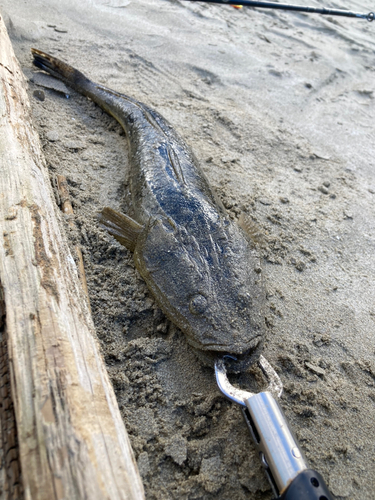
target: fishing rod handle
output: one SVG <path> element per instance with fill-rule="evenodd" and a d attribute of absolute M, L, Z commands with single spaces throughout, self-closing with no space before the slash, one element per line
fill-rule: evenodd
<path fill-rule="evenodd" d="M 268 9 L 287 10 L 301 12 L 314 13 L 324 15 L 330 15 L 366 19 L 371 23 L 374 19 L 374 12 L 370 12 L 367 14 L 338 9 L 322 8 L 292 4 L 287 4 L 276 2 L 270 2 L 262 0 L 236 0 L 236 5 L 251 7 Z M 225 5 L 232 4 L 233 0 L 189 0 L 195 2 L 204 2 Z"/>
<path fill-rule="evenodd" d="M 292 432 L 280 407 L 270 392 L 261 392 L 246 399 L 243 414 L 253 439 L 258 450 L 261 461 L 274 493 L 281 500 L 333 500 L 321 476 L 308 469 L 304 456 Z M 305 495 L 301 495 L 301 487 L 306 491 Z"/>

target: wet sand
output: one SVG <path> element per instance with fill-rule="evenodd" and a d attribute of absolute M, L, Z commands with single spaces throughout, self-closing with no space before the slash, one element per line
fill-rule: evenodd
<path fill-rule="evenodd" d="M 360 20 L 195 4 L 169 0 L 106 0 L 13 2 L 1 0 L 0 9 L 23 69 L 29 80 L 34 119 L 49 166 L 52 186 L 58 174 L 66 175 L 75 212 L 76 232 L 64 221 L 65 229 L 72 244 L 81 243 L 97 333 L 145 484 L 147 499 L 272 499 L 272 495 L 239 409 L 222 398 L 216 387 L 213 372 L 195 356 L 182 333 L 164 317 L 133 265 L 132 255 L 99 227 L 95 214 L 105 205 L 127 212 L 129 208 L 127 144 L 121 127 L 89 100 L 42 77 L 31 63 L 30 47 L 35 46 L 69 62 L 93 79 L 150 105 L 166 117 L 193 148 L 209 180 L 234 220 L 244 213 L 256 223 L 267 291 L 266 317 L 267 335 L 263 353 L 280 375 L 285 389 L 281 403 L 311 466 L 319 470 L 338 499 L 373 499 L 375 487 L 375 388 L 375 234 L 374 114 L 375 24 Z M 260 375 L 256 369 L 231 379 L 243 388 L 257 391 Z M 370 6 L 358 1 L 349 5 L 352 10 L 367 12 Z M 337 8 L 349 7 L 340 0 L 331 5 Z"/>

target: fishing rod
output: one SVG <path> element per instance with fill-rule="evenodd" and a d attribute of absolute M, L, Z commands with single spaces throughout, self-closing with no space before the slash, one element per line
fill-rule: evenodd
<path fill-rule="evenodd" d="M 271 2 L 265 2 L 253 0 L 244 0 L 240 1 L 234 0 L 190 0 L 188 1 L 197 2 L 215 3 L 217 4 L 242 6 L 268 9 L 287 10 L 325 15 L 350 17 L 366 19 L 371 23 L 374 19 L 375 15 L 373 11 L 366 14 L 343 10 L 337 9 L 317 8 L 308 6 L 304 6 Z"/>

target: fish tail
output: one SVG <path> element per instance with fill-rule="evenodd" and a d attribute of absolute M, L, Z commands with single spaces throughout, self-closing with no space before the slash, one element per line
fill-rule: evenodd
<path fill-rule="evenodd" d="M 34 65 L 55 77 L 60 79 L 79 92 L 87 95 L 92 83 L 85 75 L 73 67 L 57 58 L 34 48 L 30 48 L 34 58 L 33 61 Z"/>
<path fill-rule="evenodd" d="M 103 109 L 111 115 L 127 130 L 125 122 L 120 118 L 125 112 L 124 102 L 130 110 L 130 103 L 136 104 L 136 101 L 124 95 L 93 82 L 82 73 L 73 67 L 57 58 L 32 47 L 33 61 L 34 65 L 47 72 L 51 75 L 61 80 L 69 86 L 80 93 L 90 98 L 95 102 Z"/>

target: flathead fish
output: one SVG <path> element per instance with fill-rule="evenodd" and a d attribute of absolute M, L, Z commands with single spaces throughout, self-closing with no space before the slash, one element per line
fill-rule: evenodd
<path fill-rule="evenodd" d="M 116 119 L 124 128 L 129 145 L 130 185 L 134 214 L 130 217 L 105 207 L 101 215 L 101 221 L 116 238 L 133 252 L 136 266 L 162 310 L 184 333 L 198 354 L 211 364 L 219 355 L 229 354 L 238 359 L 232 368 L 239 369 L 252 363 L 260 352 L 265 329 L 264 312 L 265 294 L 260 271 L 258 255 L 249 238 L 241 228 L 229 218 L 222 204 L 211 187 L 191 150 L 173 128 L 160 114 L 137 100 L 93 82 L 76 69 L 52 56 L 32 48 L 35 65 L 62 80 L 75 90 L 88 97 Z"/>

